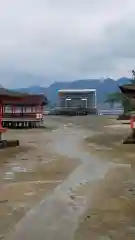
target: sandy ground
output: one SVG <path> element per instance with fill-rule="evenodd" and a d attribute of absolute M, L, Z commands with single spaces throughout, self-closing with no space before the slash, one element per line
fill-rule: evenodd
<path fill-rule="evenodd" d="M 57 240 L 85 240 L 89 239 L 96 240 L 107 240 L 111 239 L 122 240 L 135 239 L 135 156 L 134 145 L 122 145 L 122 139 L 130 133 L 129 125 L 120 123 L 114 118 L 101 116 L 59 117 L 48 116 L 45 123 L 48 124 L 48 129 L 12 132 L 8 133 L 6 137 L 19 138 L 22 145 L 18 149 L 0 152 L 1 172 L 0 176 L 1 190 L 0 213 L 3 218 L 2 223 L 0 221 L 1 239 L 8 230 L 15 228 L 5 239 L 12 240 L 34 240 L 38 239 Z"/>
<path fill-rule="evenodd" d="M 8 232 L 15 227 L 15 226 L 25 215 L 25 214 L 39 202 L 40 202 L 45 195 L 53 189 L 65 179 L 70 172 L 75 168 L 77 164 L 74 159 L 69 165 L 68 161 L 68 157 L 65 157 L 59 154 L 54 151 L 51 145 L 54 141 L 53 136 L 56 128 L 60 125 L 58 122 L 52 121 L 46 120 L 47 129 L 23 130 L 9 130 L 4 136 L 4 138 L 9 139 L 20 139 L 20 146 L 16 148 L 13 148 L 0 151 L 0 239 L 4 239 Z"/>
<path fill-rule="evenodd" d="M 79 240 L 86 239 L 84 240 L 90 239 L 94 240 L 103 239 L 107 240 L 111 239 L 120 240 L 130 240 L 135 239 L 135 149 L 134 145 L 123 145 L 121 140 L 130 133 L 130 129 L 128 124 L 124 124 L 114 119 L 104 117 L 100 117 L 96 119 L 92 119 L 90 124 L 84 121 L 83 125 L 89 129 L 90 127 L 93 131 L 93 135 L 88 133 L 85 137 L 85 144 L 87 151 L 94 155 L 98 156 L 100 160 L 116 164 L 116 167 L 112 169 L 112 168 L 107 172 L 102 180 L 97 181 L 93 184 L 86 184 L 85 186 L 81 187 L 76 190 L 77 194 L 83 196 L 87 196 L 87 209 L 84 215 L 80 218 L 80 222 L 77 230 L 75 239 Z"/>

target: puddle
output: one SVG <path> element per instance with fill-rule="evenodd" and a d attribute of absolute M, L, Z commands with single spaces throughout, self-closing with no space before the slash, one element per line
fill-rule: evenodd
<path fill-rule="evenodd" d="M 24 173 L 28 172 L 32 172 L 34 170 L 30 169 L 24 168 L 18 166 L 16 167 L 12 167 L 11 169 L 12 171 L 17 173 L 22 172 L 26 172 Z"/>
<path fill-rule="evenodd" d="M 24 168 L 19 166 L 14 166 L 16 167 L 12 167 L 11 166 L 10 171 L 4 173 L 3 180 L 13 180 L 15 177 L 15 173 L 22 173 L 33 172 L 33 170 L 29 168 Z M 15 165 L 15 163 L 13 164 Z"/>
<path fill-rule="evenodd" d="M 14 179 L 14 173 L 12 172 L 7 172 L 4 174 L 4 178 L 2 179 L 6 180 L 10 180 Z"/>
<path fill-rule="evenodd" d="M 26 196 L 31 196 L 36 195 L 36 192 L 28 192 L 23 194 Z"/>

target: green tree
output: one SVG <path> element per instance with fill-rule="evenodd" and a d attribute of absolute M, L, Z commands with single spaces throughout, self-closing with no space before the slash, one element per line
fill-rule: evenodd
<path fill-rule="evenodd" d="M 105 102 L 110 104 L 110 107 L 113 107 L 114 105 L 114 103 L 121 103 L 122 107 L 123 105 L 124 114 L 128 112 L 129 111 L 133 110 L 133 108 L 135 108 L 130 100 L 123 94 L 120 91 L 116 92 L 107 94 L 105 101 Z M 135 86 L 135 72 L 133 69 L 132 71 L 132 79 L 130 80 L 130 84 L 134 84 Z"/>
<path fill-rule="evenodd" d="M 120 93 L 121 92 L 113 92 L 115 93 L 110 93 L 106 95 L 105 103 L 108 103 L 110 106 L 110 108 L 113 108 L 115 103 L 117 103 L 121 102 L 121 97 L 122 97 Z"/>
<path fill-rule="evenodd" d="M 112 108 L 113 108 L 115 103 L 121 103 L 121 104 L 123 107 L 124 113 L 128 113 L 127 112 L 132 110 L 133 107 L 131 101 L 124 95 L 120 92 L 115 92 L 113 93 L 107 94 L 105 102 L 111 105 L 109 106 Z"/>
<path fill-rule="evenodd" d="M 125 114 L 130 111 L 132 111 L 133 107 L 131 101 L 121 93 L 122 97 L 121 99 L 121 103 L 123 107 L 124 113 Z"/>

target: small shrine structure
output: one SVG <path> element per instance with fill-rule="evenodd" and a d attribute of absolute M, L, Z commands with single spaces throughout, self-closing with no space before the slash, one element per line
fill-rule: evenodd
<path fill-rule="evenodd" d="M 2 119 L 3 126 L 8 127 L 34 127 L 38 126 L 42 123 L 43 119 L 44 111 L 44 106 L 48 103 L 47 99 L 44 94 L 30 94 L 17 92 L 9 90 L 2 88 L 0 88 L 0 115 Z"/>
<path fill-rule="evenodd" d="M 43 120 L 44 112 L 44 106 L 48 103 L 47 99 L 44 94 L 34 94 L 22 93 L 6 89 L 1 86 L 0 87 L 0 144 L 5 144 L 6 141 L 2 140 L 2 133 L 6 132 L 8 127 L 9 128 L 27 128 L 38 127 L 42 124 Z M 18 141 L 17 144 L 18 146 Z"/>

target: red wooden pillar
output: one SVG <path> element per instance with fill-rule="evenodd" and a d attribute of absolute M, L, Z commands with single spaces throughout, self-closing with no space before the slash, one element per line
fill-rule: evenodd
<path fill-rule="evenodd" d="M 2 133 L 6 131 L 6 129 L 4 129 L 2 125 L 3 115 L 3 105 L 1 101 L 0 106 L 0 142 L 2 139 Z"/>
<path fill-rule="evenodd" d="M 130 121 L 130 125 L 132 132 L 132 136 L 131 134 L 132 141 L 135 141 L 135 117 L 131 117 Z"/>
<path fill-rule="evenodd" d="M 3 103 L 1 107 L 1 113 L 3 119 Z"/>
<path fill-rule="evenodd" d="M 0 103 L 0 117 L 2 117 L 2 103 Z"/>
<path fill-rule="evenodd" d="M 23 105 L 21 108 L 21 114 L 23 117 L 23 111 L 24 113 Z"/>
<path fill-rule="evenodd" d="M 135 117 L 131 117 L 130 121 L 130 125 L 131 129 L 135 129 Z"/>

